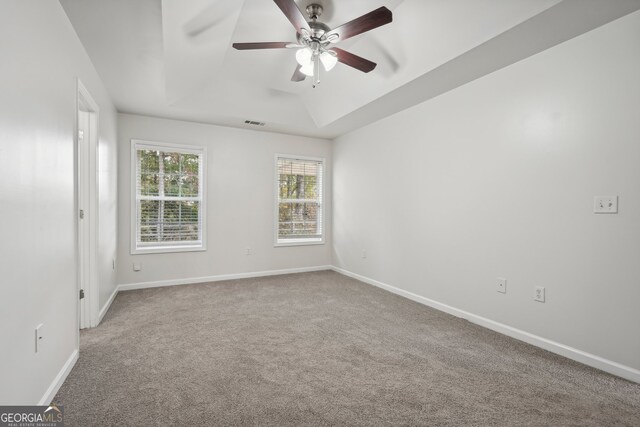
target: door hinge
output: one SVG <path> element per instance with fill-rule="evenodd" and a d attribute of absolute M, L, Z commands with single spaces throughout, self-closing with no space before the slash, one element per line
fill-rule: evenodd
<path fill-rule="evenodd" d="M 84 290 L 82 289 L 80 289 L 79 294 L 79 299 L 84 299 L 85 295 Z"/>
<path fill-rule="evenodd" d="M 80 219 L 83 219 L 84 217 L 84 210 L 82 209 L 79 210 L 79 215 Z"/>

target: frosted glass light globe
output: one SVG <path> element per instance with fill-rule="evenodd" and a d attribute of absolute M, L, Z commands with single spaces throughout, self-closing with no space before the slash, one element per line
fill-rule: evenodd
<path fill-rule="evenodd" d="M 312 53 L 311 49 L 307 47 L 306 47 L 299 49 L 296 53 L 296 59 L 299 64 L 304 67 L 310 63 L 311 63 Z"/>
<path fill-rule="evenodd" d="M 333 67 L 334 68 L 338 61 L 337 57 L 327 52 L 325 52 L 320 55 L 320 59 L 326 71 L 330 71 Z"/>
<path fill-rule="evenodd" d="M 312 61 L 309 61 L 308 63 L 300 68 L 300 72 L 306 75 L 306 76 L 313 77 L 314 73 L 314 65 Z"/>

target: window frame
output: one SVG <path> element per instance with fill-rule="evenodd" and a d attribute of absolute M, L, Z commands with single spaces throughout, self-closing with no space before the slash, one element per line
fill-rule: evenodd
<path fill-rule="evenodd" d="M 135 139 L 131 139 L 130 163 L 130 186 L 131 190 L 130 199 L 131 210 L 130 215 L 130 254 L 171 253 L 205 251 L 207 250 L 206 239 L 206 224 L 207 220 L 206 211 L 206 206 L 207 158 L 207 147 L 191 145 Z M 201 156 L 201 163 L 199 173 L 200 220 L 200 239 L 197 244 L 169 245 L 138 247 L 137 237 L 139 225 L 137 207 L 137 150 L 141 149 L 150 149 L 169 152 L 176 152 Z"/>
<path fill-rule="evenodd" d="M 326 163 L 325 158 L 275 153 L 274 159 L 274 247 L 308 246 L 313 245 L 321 245 L 325 244 L 326 223 L 325 208 L 326 168 Z M 321 234 L 319 238 L 296 239 L 279 239 L 279 186 L 278 159 L 285 159 L 320 162 L 322 166 L 322 178 L 320 181 L 321 185 L 319 198 L 320 202 L 321 222 L 320 220 Z"/>

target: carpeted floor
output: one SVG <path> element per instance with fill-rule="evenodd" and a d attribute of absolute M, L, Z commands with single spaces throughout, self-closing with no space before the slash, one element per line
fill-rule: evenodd
<path fill-rule="evenodd" d="M 120 292 L 100 327 L 81 332 L 80 359 L 53 401 L 63 404 L 67 426 L 118 425 L 207 425 L 361 425 L 588 426 L 640 426 L 640 386 L 571 361 L 338 274 L 328 271 L 320 272 Z"/>

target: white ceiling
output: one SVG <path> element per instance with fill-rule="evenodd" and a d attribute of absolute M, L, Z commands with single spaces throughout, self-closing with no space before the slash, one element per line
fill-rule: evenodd
<path fill-rule="evenodd" d="M 239 51 L 231 48 L 232 42 L 295 41 L 295 30 L 272 0 L 60 0 L 119 111 L 129 113 L 312 136 L 332 138 L 418 103 L 529 56 L 640 8 L 640 0 L 449 0 L 297 0 L 301 9 L 311 2 L 322 3 L 326 11 L 320 19 L 333 28 L 381 6 L 385 6 L 393 11 L 392 23 L 340 43 L 340 47 L 378 63 L 376 70 L 366 74 L 341 64 L 323 76 L 322 83 L 314 90 L 309 80 L 298 83 L 289 81 L 296 65 L 293 49 L 279 49 Z M 266 126 L 258 128 L 243 124 L 246 119 L 265 122 Z"/>

